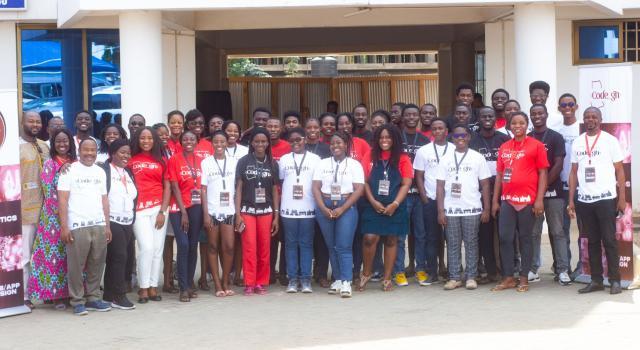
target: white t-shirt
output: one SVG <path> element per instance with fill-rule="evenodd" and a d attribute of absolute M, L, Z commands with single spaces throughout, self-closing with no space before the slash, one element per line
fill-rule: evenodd
<path fill-rule="evenodd" d="M 133 181 L 133 180 L 126 171 L 111 164 L 110 181 L 111 184 L 108 196 L 109 198 L 110 220 L 122 225 L 129 225 L 133 223 L 134 215 L 134 200 L 137 194 L 137 190 Z"/>
<path fill-rule="evenodd" d="M 97 155 L 96 159 L 96 163 L 104 164 L 106 162 L 109 157 L 108 153 L 105 152 L 105 153 L 98 152 Z"/>
<path fill-rule="evenodd" d="M 465 216 L 478 215 L 482 213 L 482 209 L 481 193 L 479 189 L 479 180 L 491 178 L 491 172 L 484 157 L 476 151 L 469 149 L 467 154 L 458 152 L 448 152 L 441 160 L 436 171 L 436 179 L 445 181 L 445 190 L 444 207 L 446 216 Z M 459 187 L 459 199 L 452 192 L 453 186 Z M 456 158 L 457 156 L 458 167 L 456 167 Z"/>
<path fill-rule="evenodd" d="M 574 140 L 578 137 L 580 133 L 579 128 L 579 123 L 577 120 L 574 124 L 568 125 L 561 124 L 556 131 L 562 135 L 564 139 L 565 143 L 565 147 L 566 155 L 564 158 L 563 168 L 560 177 L 564 183 L 568 183 L 569 176 L 571 169 L 571 164 L 572 144 Z M 564 189 L 568 189 L 566 185 Z"/>
<path fill-rule="evenodd" d="M 331 186 L 334 182 L 334 178 L 337 178 L 337 183 L 341 184 L 341 194 L 349 194 L 354 192 L 353 183 L 364 184 L 364 173 L 361 164 L 349 156 L 337 164 L 332 156 L 321 160 L 315 169 L 313 175 L 313 181 L 322 181 L 321 193 L 328 195 L 331 195 Z M 338 165 L 338 170 L 336 175 L 336 165 Z"/>
<path fill-rule="evenodd" d="M 105 226 L 105 218 L 102 203 L 102 196 L 107 194 L 106 185 L 106 175 L 103 169 L 96 165 L 88 167 L 79 162 L 75 162 L 69 168 L 68 172 L 60 176 L 58 184 L 58 190 L 70 192 L 69 196 L 68 221 L 68 226 L 71 231 L 82 227 L 101 226 Z"/>
<path fill-rule="evenodd" d="M 214 156 L 207 156 L 201 163 L 201 184 L 207 187 L 207 197 L 208 211 L 210 215 L 220 220 L 224 220 L 227 216 L 235 214 L 235 206 L 234 202 L 235 190 L 235 177 L 237 164 L 237 160 L 227 155 L 224 160 L 216 160 Z M 221 199 L 228 199 L 228 206 L 221 206 L 226 203 L 221 203 Z M 220 194 L 224 192 L 228 192 L 228 196 Z M 222 174 L 224 171 L 224 178 Z"/>
<path fill-rule="evenodd" d="M 600 136 L 594 147 L 594 143 L 597 136 L 589 137 L 589 145 L 593 150 L 590 158 L 586 150 L 585 133 L 581 134 L 574 141 L 572 146 L 571 163 L 578 163 L 578 200 L 582 202 L 589 203 L 595 202 L 601 200 L 611 199 L 617 197 L 616 188 L 616 179 L 614 163 L 621 162 L 623 159 L 621 148 L 617 139 L 613 136 L 605 131 L 601 131 Z M 588 182 L 586 176 L 587 168 L 591 169 L 589 172 L 595 172 L 595 180 Z M 593 173 L 588 177 L 593 180 Z M 591 164 L 588 163 L 591 158 Z"/>
<path fill-rule="evenodd" d="M 416 170 L 424 172 L 424 186 L 428 198 L 435 200 L 436 198 L 436 170 L 438 166 L 438 157 L 441 161 L 445 155 L 450 154 L 455 150 L 455 145 L 449 142 L 445 145 L 440 146 L 433 142 L 432 143 L 422 146 L 417 152 L 414 160 L 413 167 Z M 437 152 L 433 149 L 435 145 Z"/>
<path fill-rule="evenodd" d="M 315 217 L 315 209 L 314 200 L 312 192 L 312 180 L 315 167 L 321 161 L 320 157 L 308 151 L 304 151 L 306 155 L 296 154 L 292 152 L 282 156 L 278 162 L 279 168 L 279 176 L 282 181 L 283 179 L 280 212 L 281 217 L 294 218 L 311 218 Z M 302 185 L 302 199 L 294 199 L 294 185 Z M 296 163 L 301 172 L 298 177 L 296 170 Z"/>
<path fill-rule="evenodd" d="M 230 157 L 235 159 L 236 162 L 240 160 L 243 157 L 248 154 L 248 147 L 236 143 L 236 146 L 232 147 L 228 147 L 226 152 L 226 156 Z"/>

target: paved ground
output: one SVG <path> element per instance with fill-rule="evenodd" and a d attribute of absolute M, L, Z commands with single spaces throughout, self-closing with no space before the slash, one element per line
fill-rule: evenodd
<path fill-rule="evenodd" d="M 529 293 L 517 293 L 513 290 L 496 293 L 489 290 L 490 286 L 482 286 L 476 291 L 457 290 L 445 292 L 440 284 L 422 288 L 415 284 L 387 293 L 380 291 L 377 283 L 372 283 L 365 293 L 356 293 L 352 299 L 341 299 L 314 285 L 316 292 L 310 295 L 287 295 L 282 287 L 272 287 L 268 296 L 216 298 L 207 293 L 188 304 L 178 302 L 176 296 L 165 295 L 165 301 L 140 305 L 133 311 L 114 310 L 106 313 L 93 313 L 84 317 L 73 317 L 70 311 L 60 313 L 47 306 L 40 306 L 32 314 L 0 319 L 0 349 L 67 348 L 71 349 L 128 348 L 182 349 L 203 348 L 230 349 L 330 349 L 424 348 L 459 349 L 463 347 L 501 349 L 593 349 L 597 347 L 618 348 L 637 348 L 640 319 L 640 291 L 624 291 L 621 295 L 611 296 L 604 292 L 579 296 L 576 291 L 581 285 L 563 287 L 553 282 L 549 269 L 545 264 L 541 282 L 532 285 Z M 547 263 L 550 259 L 549 245 L 545 238 L 543 249 Z"/>

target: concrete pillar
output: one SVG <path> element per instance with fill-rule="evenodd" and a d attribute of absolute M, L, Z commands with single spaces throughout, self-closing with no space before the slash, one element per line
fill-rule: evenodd
<path fill-rule="evenodd" d="M 162 37 L 162 14 L 158 11 L 141 11 L 139 12 L 126 12 L 119 15 L 120 54 L 121 60 L 121 83 L 122 119 L 123 125 L 128 124 L 128 119 L 132 114 L 139 113 L 145 117 L 147 125 L 152 125 L 159 122 L 164 122 L 163 103 Z"/>
<path fill-rule="evenodd" d="M 515 4 L 514 19 L 514 30 L 516 81 L 516 98 L 521 104 L 522 110 L 528 113 L 531 106 L 528 87 L 531 82 L 538 80 L 546 81 L 551 86 L 547 106 L 550 111 L 556 110 L 557 106 L 556 39 L 556 13 L 554 4 L 544 4 L 534 3 L 532 4 Z M 550 121 L 551 126 L 555 121 Z"/>

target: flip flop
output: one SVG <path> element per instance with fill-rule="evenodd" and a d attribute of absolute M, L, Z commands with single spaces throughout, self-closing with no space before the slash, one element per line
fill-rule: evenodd
<path fill-rule="evenodd" d="M 225 292 L 226 291 L 219 290 L 221 291 L 216 291 L 215 294 L 216 297 L 223 297 L 227 296 Z"/>
<path fill-rule="evenodd" d="M 224 292 L 226 297 L 227 296 L 234 296 L 235 294 L 236 293 L 232 290 L 226 290 Z"/>

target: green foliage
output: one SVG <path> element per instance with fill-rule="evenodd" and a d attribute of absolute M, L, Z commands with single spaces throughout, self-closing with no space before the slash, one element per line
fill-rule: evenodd
<path fill-rule="evenodd" d="M 286 76 L 295 76 L 298 74 L 299 70 L 299 65 L 298 65 L 300 58 L 298 57 L 287 57 L 284 62 L 285 64 L 284 72 Z"/>
<path fill-rule="evenodd" d="M 270 75 L 264 71 L 257 65 L 247 58 L 241 58 L 237 59 L 230 59 L 228 62 L 228 77 L 270 77 Z"/>

